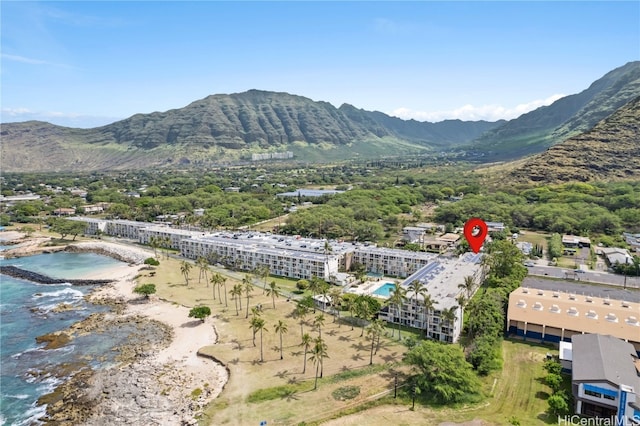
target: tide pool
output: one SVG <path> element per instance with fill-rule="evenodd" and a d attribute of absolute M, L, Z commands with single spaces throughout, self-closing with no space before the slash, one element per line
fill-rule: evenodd
<path fill-rule="evenodd" d="M 94 368 L 101 364 L 94 360 L 109 352 L 114 343 L 126 339 L 126 333 L 110 336 L 92 334 L 76 338 L 69 344 L 57 349 L 43 350 L 43 344 L 36 343 L 35 337 L 64 329 L 96 312 L 105 311 L 105 307 L 92 305 L 82 298 L 92 290 L 93 286 L 43 285 L 0 275 L 0 345 L 2 349 L 0 359 L 2 366 L 0 378 L 0 424 L 21 425 L 38 424 L 37 419 L 44 414 L 44 406 L 36 406 L 37 398 L 52 391 L 65 377 L 59 366 L 64 363 L 85 362 Z M 58 278 L 81 278 L 88 273 L 107 269 L 123 263 L 108 257 L 89 253 L 67 253 L 61 252 L 14 259 L 0 259 L 0 265 L 14 265 L 24 269 Z M 74 306 L 73 310 L 55 313 L 51 310 L 62 302 Z M 59 372 L 60 378 L 53 374 L 42 375 L 42 371 Z"/>

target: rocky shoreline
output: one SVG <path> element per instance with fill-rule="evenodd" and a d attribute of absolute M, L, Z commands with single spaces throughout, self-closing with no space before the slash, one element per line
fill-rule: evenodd
<path fill-rule="evenodd" d="M 40 284 L 65 284 L 67 283 L 73 285 L 103 285 L 111 282 L 114 280 L 102 280 L 68 279 L 59 279 L 50 277 L 45 275 L 22 269 L 12 265 L 5 266 L 0 266 L 0 274 L 8 275 L 12 277 L 26 280 Z"/>
<path fill-rule="evenodd" d="M 197 354 L 197 348 L 215 343 L 217 337 L 212 324 L 202 325 L 197 329 L 186 327 L 188 308 L 154 299 L 147 303 L 132 294 L 135 275 L 150 253 L 140 248 L 103 241 L 74 243 L 66 246 L 44 246 L 50 239 L 34 237 L 24 240 L 14 249 L 3 252 L 8 257 L 26 256 L 51 251 L 90 252 L 108 256 L 136 266 L 116 281 L 98 287 L 84 299 L 96 305 L 107 305 L 110 312 L 96 313 L 64 330 L 38 337 L 40 341 L 52 349 L 72 343 L 77 336 L 93 333 L 108 333 L 112 330 L 131 332 L 129 340 L 118 347 L 112 348 L 108 359 L 113 359 L 115 364 L 107 368 L 95 370 L 89 365 L 89 360 L 67 366 L 52 366 L 50 371 L 38 372 L 42 376 L 69 377 L 50 394 L 42 396 L 37 403 L 47 406 L 45 416 L 39 420 L 46 424 L 83 425 L 123 424 L 134 425 L 194 425 L 206 405 L 219 395 L 228 380 L 229 371 L 223 364 Z M 59 306 L 61 312 L 73 306 Z"/>

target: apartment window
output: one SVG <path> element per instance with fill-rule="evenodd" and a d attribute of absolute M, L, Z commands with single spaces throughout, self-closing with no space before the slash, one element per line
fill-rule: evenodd
<path fill-rule="evenodd" d="M 615 397 L 611 395 L 605 394 L 602 396 L 606 399 L 614 401 L 615 399 Z"/>
<path fill-rule="evenodd" d="M 602 394 L 591 390 L 586 390 L 584 391 L 585 395 L 588 395 L 593 397 L 600 398 L 602 397 Z"/>

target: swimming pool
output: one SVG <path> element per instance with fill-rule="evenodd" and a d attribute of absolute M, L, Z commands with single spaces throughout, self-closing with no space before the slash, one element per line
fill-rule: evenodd
<path fill-rule="evenodd" d="M 385 283 L 380 287 L 375 290 L 372 294 L 385 297 L 390 297 L 391 295 L 391 290 L 395 288 L 395 284 L 391 283 Z"/>

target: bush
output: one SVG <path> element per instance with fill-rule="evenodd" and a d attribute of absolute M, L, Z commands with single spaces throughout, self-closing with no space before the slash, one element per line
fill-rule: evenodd
<path fill-rule="evenodd" d="M 144 264 L 154 266 L 158 266 L 160 263 L 157 259 L 150 257 L 144 260 Z"/>
<path fill-rule="evenodd" d="M 206 317 L 210 315 L 211 315 L 211 310 L 209 307 L 205 306 L 196 306 L 190 310 L 188 317 L 193 317 L 202 320 L 202 322 L 204 322 Z"/>
<path fill-rule="evenodd" d="M 151 294 L 152 294 L 156 293 L 156 289 L 155 284 L 141 284 L 134 288 L 133 292 L 139 294 L 146 296 L 148 299 Z"/>
<path fill-rule="evenodd" d="M 307 289 L 309 286 L 309 282 L 305 279 L 301 279 L 296 282 L 296 287 L 299 291 L 303 291 Z"/>
<path fill-rule="evenodd" d="M 342 401 L 354 398 L 360 394 L 360 386 L 345 386 L 337 389 L 332 392 L 332 397 L 336 400 Z"/>

